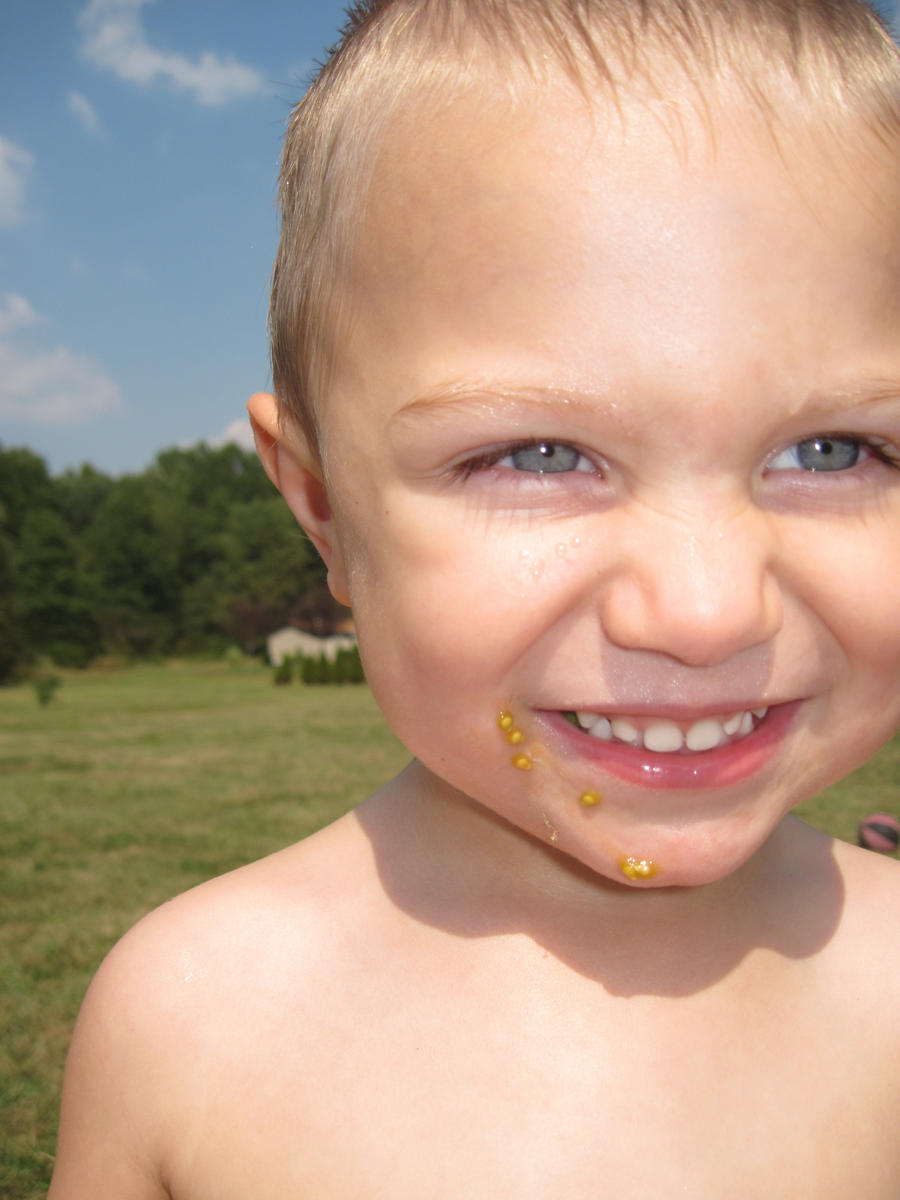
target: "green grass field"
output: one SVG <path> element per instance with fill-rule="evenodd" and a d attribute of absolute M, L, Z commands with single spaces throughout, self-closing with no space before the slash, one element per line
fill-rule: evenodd
<path fill-rule="evenodd" d="M 170 663 L 165 665 L 69 675 L 53 703 L 41 709 L 30 686 L 0 689 L 0 904 L 0 1196 L 5 1200 L 33 1200 L 44 1195 L 52 1168 L 59 1088 L 66 1047 L 81 996 L 105 951 L 136 919 L 163 900 L 199 882 L 300 839 L 342 813 L 396 772 L 409 757 L 386 727 L 366 688 L 273 688 L 270 671 L 249 664 L 234 670 L 225 664 Z M 900 739 L 852 778 L 805 805 L 800 815 L 840 837 L 853 838 L 860 817 L 875 810 L 899 811 Z"/>
<path fill-rule="evenodd" d="M 273 687 L 271 671 L 249 665 L 236 671 L 223 664 L 170 665 L 68 676 L 52 704 L 40 709 L 31 687 L 0 689 L 0 905 L 0 1198 L 26 1200 L 45 1195 L 52 1165 L 59 1089 L 65 1051 L 81 996 L 106 950 L 138 917 L 175 893 L 304 837 L 342 813 L 401 768 L 409 756 L 388 731 L 366 687 L 321 688 Z"/>

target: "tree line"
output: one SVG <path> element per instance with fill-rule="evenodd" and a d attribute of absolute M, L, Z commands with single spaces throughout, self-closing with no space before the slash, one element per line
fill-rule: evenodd
<path fill-rule="evenodd" d="M 42 657 L 62 667 L 84 667 L 101 655 L 141 658 L 174 654 L 217 653 L 234 644 L 251 655 L 262 652 L 267 634 L 293 621 L 315 632 L 329 632 L 341 613 L 328 594 L 324 569 L 316 553 L 269 482 L 255 455 L 235 445 L 166 450 L 141 474 L 111 477 L 87 466 L 52 477 L 43 459 L 27 448 L 0 446 L 0 681 L 13 678 Z"/>

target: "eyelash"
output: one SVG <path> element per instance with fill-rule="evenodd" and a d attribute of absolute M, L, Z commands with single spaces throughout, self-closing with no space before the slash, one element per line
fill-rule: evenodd
<path fill-rule="evenodd" d="M 588 455 L 571 443 L 548 438 L 531 438 L 504 445 L 467 459 L 457 465 L 454 470 L 457 477 L 466 480 L 477 473 L 497 466 L 502 460 L 527 450 L 544 446 L 571 450 L 587 462 L 591 461 Z M 590 472 L 577 468 L 567 471 L 551 471 L 543 472 L 515 471 L 515 468 L 507 468 L 518 474 L 537 476 L 583 474 L 601 474 L 596 467 Z"/>
<path fill-rule="evenodd" d="M 878 438 L 846 433 L 818 433 L 793 443 L 772 455 L 767 464 L 767 474 L 772 470 L 771 464 L 782 456 L 801 447 L 827 443 L 852 443 L 859 453 L 859 457 L 847 467 L 830 470 L 812 468 L 805 471 L 800 465 L 790 468 L 807 475 L 826 475 L 845 476 L 853 473 L 857 467 L 864 465 L 866 459 L 862 452 L 866 452 L 879 462 L 893 469 L 900 469 L 900 452 L 889 443 Z M 775 473 L 780 473 L 786 468 L 777 468 Z"/>
<path fill-rule="evenodd" d="M 510 443 L 485 452 L 463 461 L 454 468 L 455 476 L 464 481 L 476 474 L 496 466 L 502 461 L 524 451 L 544 446 L 567 449 L 576 452 L 582 460 L 590 462 L 589 456 L 571 443 L 550 439 L 532 438 Z M 841 433 L 818 433 L 793 443 L 771 456 L 770 463 L 791 450 L 818 442 L 852 442 L 862 451 L 868 451 L 876 460 L 893 469 L 900 470 L 900 451 L 881 439 Z M 593 472 L 586 471 L 579 467 L 566 471 L 531 472 L 523 470 L 515 472 L 524 476 L 533 475 L 544 477 L 548 475 L 603 474 L 595 464 Z M 859 464 L 858 460 L 847 468 L 834 470 L 803 470 L 801 466 L 793 468 L 802 474 L 813 475 L 849 475 Z M 779 468 L 773 473 L 780 473 L 786 468 Z"/>

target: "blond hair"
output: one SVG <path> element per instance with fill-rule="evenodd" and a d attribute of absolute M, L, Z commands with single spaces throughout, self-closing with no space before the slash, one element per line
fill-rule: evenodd
<path fill-rule="evenodd" d="M 475 89 L 505 89 L 512 99 L 523 83 L 533 86 L 563 72 L 583 93 L 606 92 L 615 103 L 620 87 L 637 79 L 652 86 L 659 63 L 679 68 L 694 87 L 701 110 L 707 102 L 706 91 L 735 82 L 770 123 L 789 96 L 826 119 L 830 127 L 846 116 L 862 121 L 885 141 L 900 132 L 900 55 L 881 21 L 863 0 L 371 0 L 354 6 L 336 47 L 290 118 L 280 174 L 281 236 L 274 271 L 269 321 L 274 385 L 283 421 L 295 421 L 317 452 L 319 435 L 317 414 L 340 346 L 341 308 L 337 285 L 361 219 L 381 134 L 393 116 L 412 101 L 421 106 Z"/>

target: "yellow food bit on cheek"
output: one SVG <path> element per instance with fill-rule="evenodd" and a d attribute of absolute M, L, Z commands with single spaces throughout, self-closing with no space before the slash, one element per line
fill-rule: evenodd
<path fill-rule="evenodd" d="M 599 806 L 602 802 L 602 797 L 597 791 L 587 791 L 582 793 L 579 799 L 579 803 L 584 807 L 589 808 Z"/>
<path fill-rule="evenodd" d="M 513 757 L 511 761 L 513 766 L 520 770 L 527 771 L 531 770 L 533 764 L 531 758 L 525 754 L 520 754 Z"/>
<path fill-rule="evenodd" d="M 636 858 L 632 856 L 622 858 L 619 862 L 619 867 L 622 873 L 628 878 L 634 881 L 652 878 L 657 872 L 656 865 L 650 860 Z"/>
<path fill-rule="evenodd" d="M 513 715 L 509 712 L 505 710 L 499 714 L 497 721 L 499 727 L 505 735 L 507 742 L 513 745 L 520 745 L 525 739 L 525 735 L 522 730 L 515 727 L 515 723 Z"/>

